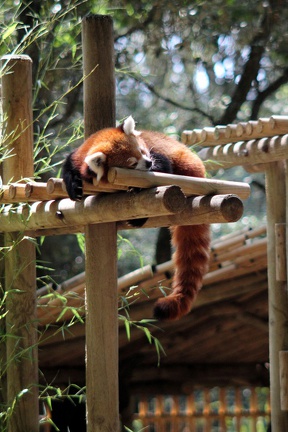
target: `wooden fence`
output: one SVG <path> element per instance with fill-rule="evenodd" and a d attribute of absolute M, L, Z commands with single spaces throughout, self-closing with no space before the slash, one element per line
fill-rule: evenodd
<path fill-rule="evenodd" d="M 266 432 L 270 418 L 270 397 L 268 388 L 253 388 L 249 387 L 237 388 L 231 387 L 223 388 L 216 387 L 209 389 L 195 389 L 190 395 L 176 396 L 163 395 L 143 396 L 135 397 L 135 410 L 133 426 L 133 431 L 160 432 Z"/>

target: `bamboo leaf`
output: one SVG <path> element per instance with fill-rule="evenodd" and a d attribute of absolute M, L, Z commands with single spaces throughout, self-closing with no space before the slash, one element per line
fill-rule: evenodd
<path fill-rule="evenodd" d="M 146 335 L 147 338 L 150 344 L 152 343 L 152 337 L 151 333 L 147 327 L 143 327 L 143 330 Z"/>
<path fill-rule="evenodd" d="M 12 35 L 12 34 L 15 30 L 17 27 L 18 23 L 16 22 L 12 24 L 7 28 L 7 29 L 4 33 L 3 31 L 2 37 L 2 41 L 3 41 L 8 38 L 8 37 Z"/>
<path fill-rule="evenodd" d="M 127 337 L 129 341 L 130 340 L 131 334 L 130 322 L 127 320 L 124 321 Z"/>

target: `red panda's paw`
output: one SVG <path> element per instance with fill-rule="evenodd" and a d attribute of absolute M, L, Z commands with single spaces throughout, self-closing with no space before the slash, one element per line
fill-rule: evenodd
<path fill-rule="evenodd" d="M 79 170 L 75 166 L 73 159 L 73 153 L 71 153 L 66 159 L 63 165 L 62 175 L 65 186 L 70 199 L 75 201 L 79 201 L 82 199 L 83 193 L 82 179 Z"/>
<path fill-rule="evenodd" d="M 97 182 L 99 182 L 103 176 L 105 171 L 104 169 L 104 165 L 106 161 L 107 158 L 105 154 L 101 152 L 97 152 L 90 155 L 86 156 L 85 161 L 91 171 L 95 173 L 96 175 Z"/>
<path fill-rule="evenodd" d="M 172 294 L 166 297 L 158 299 L 154 307 L 154 318 L 158 320 L 176 320 L 189 313 L 191 308 L 192 302 L 190 301 L 187 302 L 182 295 L 176 295 L 176 296 Z"/>

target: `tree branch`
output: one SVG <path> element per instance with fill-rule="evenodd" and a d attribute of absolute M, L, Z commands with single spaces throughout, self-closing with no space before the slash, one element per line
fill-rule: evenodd
<path fill-rule="evenodd" d="M 211 115 L 197 107 L 192 107 L 185 105 L 181 104 L 178 102 L 172 99 L 161 94 L 154 86 L 154 85 L 148 83 L 134 76 L 133 79 L 138 82 L 146 86 L 146 87 L 150 92 L 163 101 L 172 105 L 176 107 L 177 108 L 190 112 L 195 112 L 208 119 L 211 123 L 212 124 L 214 124 L 214 119 Z"/>
<path fill-rule="evenodd" d="M 258 92 L 258 94 L 256 98 L 253 103 L 251 113 L 250 119 L 252 120 L 258 118 L 259 111 L 263 102 L 270 96 L 280 88 L 280 87 L 288 82 L 288 68 L 285 68 L 282 75 L 265 89 L 261 92 Z"/>
<path fill-rule="evenodd" d="M 230 103 L 222 116 L 219 120 L 218 124 L 224 124 L 232 123 L 235 119 L 243 103 L 246 101 L 248 92 L 251 88 L 253 81 L 256 80 L 260 65 L 260 61 L 265 50 L 265 45 L 271 32 L 273 21 L 273 14 L 270 10 L 265 13 L 262 21 L 260 29 L 251 42 L 251 49 L 249 57 L 245 65 L 239 82 L 235 90 Z"/>

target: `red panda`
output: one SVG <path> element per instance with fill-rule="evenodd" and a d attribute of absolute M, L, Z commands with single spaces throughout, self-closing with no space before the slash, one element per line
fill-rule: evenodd
<path fill-rule="evenodd" d="M 105 180 L 109 167 L 122 167 L 134 169 L 147 170 L 197 177 L 205 177 L 205 169 L 203 163 L 197 155 L 193 153 L 183 144 L 159 132 L 147 131 L 136 131 L 134 119 L 130 115 L 120 127 L 103 129 L 90 136 L 82 145 L 71 153 L 66 159 L 63 166 L 63 177 L 69 196 L 72 200 L 78 200 L 82 198 L 82 179 L 92 183 L 94 177 Z M 210 227 L 206 224 L 186 226 L 175 226 L 171 228 L 172 238 L 172 243 L 175 248 L 173 256 L 175 271 L 172 284 L 172 291 L 168 296 L 158 300 L 154 308 L 154 318 L 161 320 L 173 320 L 178 319 L 190 311 L 198 292 L 202 286 L 203 277 L 208 269 L 210 250 Z"/>

